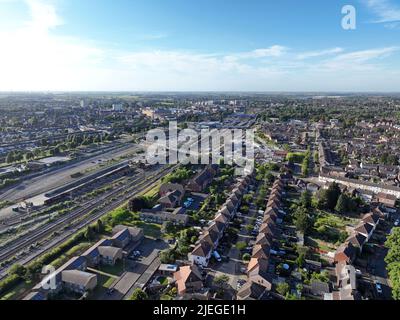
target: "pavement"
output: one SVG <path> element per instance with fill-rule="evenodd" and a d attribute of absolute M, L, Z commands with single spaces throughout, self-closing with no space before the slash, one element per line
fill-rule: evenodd
<path fill-rule="evenodd" d="M 143 254 L 135 261 L 125 259 L 126 270 L 118 280 L 114 281 L 112 287 L 115 291 L 109 296 L 106 292 L 100 300 L 118 300 L 129 299 L 133 292 L 137 288 L 142 288 L 147 284 L 159 267 L 161 263 L 158 257 L 160 251 L 168 247 L 168 244 L 162 241 L 151 240 L 146 238 L 142 244 L 137 249 Z"/>

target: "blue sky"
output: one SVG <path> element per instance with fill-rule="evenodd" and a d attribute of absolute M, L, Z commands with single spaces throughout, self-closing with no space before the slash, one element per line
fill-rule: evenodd
<path fill-rule="evenodd" d="M 400 91 L 400 0 L 349 0 L 345 1 L 291 0 L 270 1 L 265 0 L 124 0 L 0 0 L 0 71 L 0 90 L 48 90 L 207 91 Z M 348 3 L 356 8 L 357 30 L 344 30 L 341 26 L 341 8 Z"/>

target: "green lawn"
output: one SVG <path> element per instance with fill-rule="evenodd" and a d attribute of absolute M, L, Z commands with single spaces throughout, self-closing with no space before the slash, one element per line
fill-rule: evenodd
<path fill-rule="evenodd" d="M 124 269 L 124 264 L 121 260 L 114 265 L 115 266 L 109 265 L 102 265 L 98 267 L 98 271 L 99 270 L 108 274 L 116 276 L 121 276 L 125 270 Z"/>
<path fill-rule="evenodd" d="M 347 238 L 348 234 L 346 230 L 346 226 L 351 225 L 357 225 L 358 219 L 351 218 L 344 216 L 323 211 L 317 211 L 315 220 L 312 232 L 312 236 L 319 244 L 320 249 L 325 250 L 324 245 L 331 248 L 337 246 L 337 242 L 343 242 Z"/>
<path fill-rule="evenodd" d="M 108 288 L 110 288 L 112 284 L 115 280 L 115 278 L 106 276 L 107 275 L 99 274 L 98 275 L 98 283 L 96 288 L 95 289 L 92 293 L 90 299 L 93 300 L 97 300 L 101 298 L 106 293 Z"/>
<path fill-rule="evenodd" d="M 157 224 L 146 223 L 141 221 L 136 221 L 133 225 L 139 228 L 142 228 L 145 235 L 145 236 L 157 239 L 161 237 L 161 226 Z"/>

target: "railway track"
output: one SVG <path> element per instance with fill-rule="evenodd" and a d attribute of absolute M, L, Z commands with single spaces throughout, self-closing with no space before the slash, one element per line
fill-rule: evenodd
<path fill-rule="evenodd" d="M 118 207 L 132 197 L 134 193 L 139 193 L 144 191 L 153 185 L 161 178 L 176 168 L 176 166 L 169 168 L 164 168 L 160 171 L 142 181 L 138 181 L 144 178 L 140 177 L 131 182 L 128 188 L 122 187 L 100 198 L 101 199 L 92 200 L 92 204 L 85 204 L 85 207 L 77 210 L 65 217 L 59 219 L 49 225 L 46 225 L 21 238 L 10 244 L 9 243 L 5 249 L 0 250 L 0 262 L 3 262 L 27 248 L 31 245 L 48 237 L 53 233 L 61 230 L 68 225 L 77 231 L 81 229 L 95 221 L 105 214 Z M 77 222 L 75 226 L 73 223 L 84 215 L 97 208 L 102 204 L 121 194 L 122 191 L 124 193 L 119 199 L 114 201 L 109 205 L 92 214 L 88 218 Z"/>

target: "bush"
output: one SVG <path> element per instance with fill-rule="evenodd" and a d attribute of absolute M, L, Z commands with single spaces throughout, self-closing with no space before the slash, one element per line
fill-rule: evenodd
<path fill-rule="evenodd" d="M 236 248 L 240 251 L 244 250 L 247 246 L 247 243 L 242 241 L 238 242 L 237 241 Z"/>
<path fill-rule="evenodd" d="M 132 295 L 129 300 L 146 300 L 148 299 L 148 295 L 142 290 L 140 288 L 136 288 L 138 289 L 135 289 Z"/>
<path fill-rule="evenodd" d="M 19 284 L 22 280 L 22 278 L 16 274 L 13 274 L 0 281 L 0 295 L 4 294 L 5 293 L 12 288 Z"/>
<path fill-rule="evenodd" d="M 289 284 L 285 282 L 282 282 L 278 284 L 276 288 L 276 291 L 283 296 L 287 296 L 285 295 L 289 292 L 290 288 Z"/>
<path fill-rule="evenodd" d="M 248 253 L 244 253 L 242 257 L 243 261 L 250 261 L 251 257 L 252 256 Z"/>
<path fill-rule="evenodd" d="M 130 220 L 134 217 L 133 216 L 130 211 L 126 208 L 119 208 L 117 209 L 111 213 L 111 222 L 114 226 Z"/>

